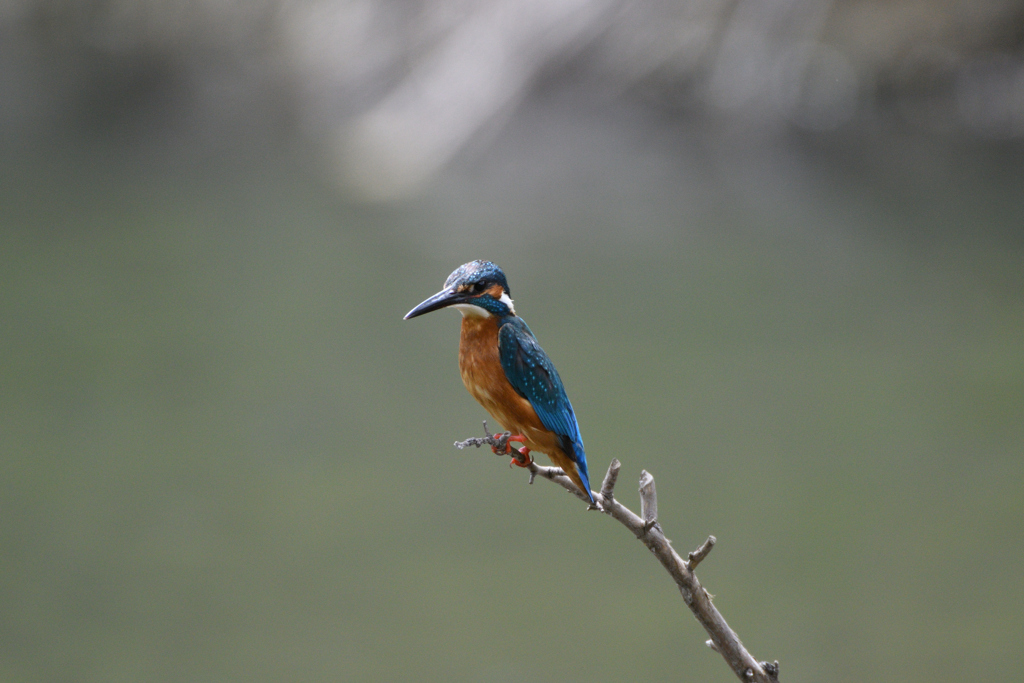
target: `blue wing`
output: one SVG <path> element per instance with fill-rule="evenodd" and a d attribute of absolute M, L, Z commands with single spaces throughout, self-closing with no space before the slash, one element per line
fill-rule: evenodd
<path fill-rule="evenodd" d="M 560 378 L 553 364 L 538 343 L 526 323 L 517 317 L 507 318 L 499 331 L 499 351 L 501 364 L 507 378 L 518 393 L 529 401 L 544 426 L 560 437 L 565 453 L 575 460 L 578 472 L 589 490 L 589 480 L 584 447 L 575 415 Z"/>

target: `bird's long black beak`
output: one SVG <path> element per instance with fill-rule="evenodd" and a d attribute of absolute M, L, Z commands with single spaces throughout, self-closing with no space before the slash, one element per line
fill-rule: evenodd
<path fill-rule="evenodd" d="M 453 286 L 445 289 L 430 297 L 415 307 L 404 316 L 406 320 L 449 306 L 467 301 L 470 298 L 465 294 L 457 292 Z"/>

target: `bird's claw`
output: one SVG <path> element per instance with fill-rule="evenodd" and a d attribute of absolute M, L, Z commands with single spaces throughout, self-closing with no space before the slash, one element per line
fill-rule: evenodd
<path fill-rule="evenodd" d="M 520 448 L 516 449 L 511 446 L 511 442 L 525 443 L 525 436 L 518 434 L 513 434 L 506 432 L 497 439 L 498 443 L 492 446 L 492 451 L 498 455 L 507 455 L 511 454 L 513 458 L 509 466 L 516 465 L 523 468 L 528 467 L 534 462 L 530 454 L 530 449 L 524 445 Z"/>
<path fill-rule="evenodd" d="M 505 455 L 509 453 L 511 449 L 510 442 L 513 439 L 511 433 L 507 431 L 501 434 L 494 435 L 491 441 L 491 448 L 493 453 L 497 455 Z M 488 435 L 489 440 L 492 435 Z"/>
<path fill-rule="evenodd" d="M 524 437 L 521 435 L 515 435 L 507 431 L 494 436 L 491 442 L 492 451 L 497 455 L 506 455 L 510 453 L 514 450 L 510 444 L 513 440 L 524 444 Z"/>
<path fill-rule="evenodd" d="M 512 455 L 513 458 L 510 463 L 510 467 L 514 465 L 525 468 L 530 466 L 534 462 L 530 454 L 530 449 L 524 445 L 520 448 L 516 449 L 511 446 L 511 442 L 525 443 L 525 437 L 520 434 L 513 434 L 506 432 L 496 436 L 491 443 L 491 449 L 497 455 Z"/>
<path fill-rule="evenodd" d="M 531 450 L 524 446 L 519 449 L 514 449 L 515 454 L 510 462 L 510 467 L 514 465 L 525 468 L 529 467 L 534 462 L 532 457 L 530 455 L 530 451 Z"/>

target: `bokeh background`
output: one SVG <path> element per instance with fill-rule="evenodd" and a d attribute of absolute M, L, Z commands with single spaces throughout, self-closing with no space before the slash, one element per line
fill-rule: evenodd
<path fill-rule="evenodd" d="M 1011 0 L 404 0 L 5 0 L 0 18 L 0 681 L 733 681 L 662 569 L 625 530 L 544 481 L 533 484 L 488 453 L 454 450 L 453 440 L 480 434 L 484 413 L 462 388 L 456 365 L 458 315 L 446 311 L 405 323 L 400 317 L 468 259 L 489 258 L 504 266 L 519 310 L 559 367 L 580 419 L 596 481 L 614 456 L 623 461 L 619 498 L 634 508 L 640 469 L 655 473 L 662 525 L 683 554 L 714 533 L 720 542 L 698 574 L 755 657 L 782 662 L 782 681 L 1013 681 L 1024 668 L 1024 266 L 1024 6 Z"/>

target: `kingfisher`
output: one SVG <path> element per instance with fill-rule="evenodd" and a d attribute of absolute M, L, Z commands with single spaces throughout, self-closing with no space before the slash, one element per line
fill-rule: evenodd
<path fill-rule="evenodd" d="M 512 463 L 526 468 L 532 461 L 530 451 L 542 452 L 561 468 L 593 505 L 584 446 L 575 414 L 558 373 L 525 321 L 516 315 L 505 273 L 490 261 L 476 260 L 458 267 L 447 279 L 443 289 L 415 307 L 404 316 L 406 320 L 447 307 L 455 307 L 462 315 L 459 357 L 460 372 L 464 384 L 473 397 L 511 434 L 508 441 L 523 444 Z M 511 446 L 506 446 L 506 454 L 511 453 Z"/>

